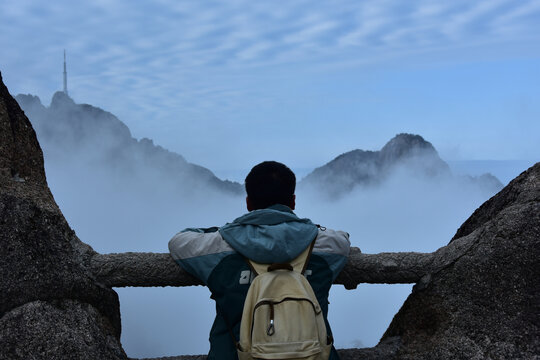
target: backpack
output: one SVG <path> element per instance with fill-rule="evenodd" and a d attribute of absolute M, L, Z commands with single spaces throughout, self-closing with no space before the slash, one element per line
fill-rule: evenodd
<path fill-rule="evenodd" d="M 315 241 L 289 264 L 261 264 L 248 260 L 249 264 L 256 275 L 248 291 L 244 304 L 240 330 L 240 338 L 237 347 L 239 360 L 270 359 L 328 360 L 332 346 L 332 339 L 327 334 L 323 313 L 311 286 L 303 274 L 307 266 Z"/>

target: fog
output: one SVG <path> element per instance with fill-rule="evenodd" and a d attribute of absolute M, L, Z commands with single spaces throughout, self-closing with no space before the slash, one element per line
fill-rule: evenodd
<path fill-rule="evenodd" d="M 226 195 L 216 190 L 184 188 L 177 180 L 159 172 L 127 171 L 103 161 L 96 161 L 96 153 L 73 152 L 61 157 L 48 157 L 52 144 L 45 144 L 46 171 L 49 185 L 62 211 L 80 239 L 100 253 L 134 251 L 167 252 L 167 242 L 177 232 L 186 227 L 222 225 L 245 212 L 243 195 Z M 404 169 L 396 169 L 381 185 L 368 188 L 358 187 L 350 193 L 335 199 L 330 199 L 317 192 L 301 191 L 297 193 L 297 214 L 327 227 L 344 230 L 349 233 L 352 244 L 368 254 L 386 251 L 421 251 L 430 252 L 448 243 L 460 224 L 483 202 L 494 194 L 460 178 L 432 179 L 418 177 Z M 130 288 L 116 289 L 120 297 L 122 320 L 122 344 L 130 357 L 150 357 L 186 354 L 205 354 L 208 350 L 208 335 L 214 315 L 213 303 L 209 298 L 209 291 L 202 287 L 168 288 Z M 338 348 L 374 346 L 409 293 L 412 285 L 363 285 L 354 290 L 346 290 L 341 286 L 334 286 L 330 298 L 330 319 Z"/>
<path fill-rule="evenodd" d="M 325 226 L 345 230 L 350 234 L 351 243 L 367 253 L 410 251 L 431 252 L 447 244 L 463 221 L 482 203 L 492 195 L 492 191 L 483 189 L 463 178 L 448 178 L 430 179 L 417 176 L 402 168 L 397 170 L 380 186 L 368 188 L 358 188 L 351 193 L 335 201 L 323 201 L 316 193 L 298 194 L 298 214 L 309 217 Z M 375 346 L 378 341 L 410 292 L 413 285 L 394 285 L 364 284 L 353 290 L 346 290 L 341 286 L 333 286 L 331 294 L 330 317 L 337 348 Z"/>
<path fill-rule="evenodd" d="M 227 195 L 207 189 L 203 190 L 182 188 L 176 179 L 168 178 L 162 173 L 122 172 L 103 163 L 93 161 L 82 153 L 74 152 L 73 157 L 65 158 L 61 162 L 45 157 L 46 172 L 49 185 L 60 208 L 80 239 L 101 253 L 134 251 L 155 252 L 168 252 L 167 242 L 175 233 L 188 226 L 204 226 L 224 223 L 232 219 L 233 214 L 240 214 L 243 210 L 242 197 Z M 202 287 L 170 288 L 135 288 L 115 289 L 120 297 L 122 324 L 122 343 L 128 355 L 132 357 L 175 355 L 207 352 L 208 346 L 207 340 L 213 311 L 207 289 Z"/>
<path fill-rule="evenodd" d="M 47 180 L 58 205 L 79 238 L 101 253 L 136 251 L 147 252 L 166 252 L 169 239 L 177 232 L 187 227 L 220 226 L 245 213 L 245 200 L 239 184 L 223 182 L 205 169 L 189 163 L 182 157 L 155 145 L 148 139 L 136 140 L 132 138 L 129 129 L 113 115 L 91 105 L 78 105 L 59 92 L 48 109 L 42 106 L 37 98 L 21 96 L 17 97 L 33 124 L 44 153 Z M 366 253 L 408 251 L 431 252 L 447 244 L 463 221 L 482 203 L 496 192 L 492 181 L 473 181 L 465 174 L 479 175 L 471 164 L 461 167 L 458 175 L 452 175 L 433 149 L 429 158 L 411 157 L 389 167 L 368 185 L 353 186 L 351 191 L 343 192 L 335 191 L 337 180 L 331 183 L 335 189 L 306 186 L 301 180 L 298 188 L 296 213 L 326 227 L 348 231 L 352 244 Z M 215 312 L 208 289 L 200 286 L 179 288 L 119 288 L 122 322 L 122 343 L 129 357 L 151 357 L 207 353 L 209 332 Z M 409 293 L 412 285 L 375 285 L 360 285 L 357 290 L 345 290 L 341 285 L 332 287 L 329 316 L 338 348 L 374 346 Z M 222 163 L 222 173 L 227 173 L 240 183 L 249 169 L 224 171 L 227 165 Z M 422 169 L 434 161 L 444 170 L 434 177 Z M 516 165 L 507 173 L 501 172 L 502 166 L 498 166 L 496 175 L 505 179 L 516 176 Z M 312 170 L 304 167 L 297 170 L 299 180 Z M 353 166 L 346 162 L 341 162 L 341 169 Z M 489 170 L 488 164 L 483 163 L 483 170 Z M 325 181 L 332 181 L 330 174 Z"/>

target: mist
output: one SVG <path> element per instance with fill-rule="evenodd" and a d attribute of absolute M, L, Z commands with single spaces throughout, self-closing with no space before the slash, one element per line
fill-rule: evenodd
<path fill-rule="evenodd" d="M 129 172 L 93 162 L 93 157 L 85 157 L 84 153 L 77 153 L 74 157 L 78 161 L 55 161 L 46 157 L 46 170 L 50 187 L 61 209 L 81 240 L 89 244 L 100 253 L 134 251 L 167 252 L 167 242 L 177 232 L 187 227 L 221 226 L 245 212 L 244 197 L 206 189 L 184 189 L 176 180 L 159 173 Z M 349 232 L 352 244 L 367 253 L 406 251 L 430 252 L 447 244 L 461 223 L 483 202 L 493 194 L 471 184 L 454 179 L 438 180 L 415 177 L 406 171 L 397 170 L 379 186 L 368 188 L 359 187 L 338 199 L 329 199 L 316 192 L 299 191 L 297 195 L 297 214 L 327 227 L 339 229 Z M 116 289 L 120 297 L 123 329 L 121 342 L 130 357 L 149 357 L 186 354 L 205 354 L 208 350 L 208 335 L 215 312 L 208 289 L 201 287 L 180 288 L 128 288 Z M 363 285 L 349 292 L 341 286 L 333 286 L 329 318 L 334 331 L 337 348 L 374 346 L 409 293 L 412 285 Z"/>
<path fill-rule="evenodd" d="M 61 210 L 79 238 L 100 253 L 123 252 L 168 252 L 168 241 L 177 232 L 188 227 L 221 226 L 246 212 L 244 194 L 239 183 L 221 181 L 208 170 L 188 162 L 180 155 L 169 152 L 147 139 L 137 140 L 131 137 L 129 129 L 113 115 L 91 105 L 79 105 L 62 95 L 56 95 L 50 107 L 45 109 L 36 98 L 21 96 L 16 97 L 32 122 L 43 150 L 48 184 Z M 317 224 L 349 232 L 352 245 L 367 253 L 410 251 L 431 252 L 448 243 L 457 229 L 475 209 L 501 188 L 488 181 L 479 181 L 468 176 L 451 174 L 433 149 L 428 157 L 414 156 L 386 168 L 383 176 L 367 185 L 359 184 L 344 192 L 336 192 L 336 182 L 331 183 L 334 188 L 307 186 L 301 176 L 310 172 L 303 168 L 298 172 L 297 215 L 310 218 Z M 208 353 L 208 335 L 216 312 L 207 287 L 198 286 L 177 288 L 118 288 L 122 321 L 122 343 L 129 357 L 152 357 Z M 331 291 L 329 317 L 338 348 L 374 346 L 410 292 L 412 284 L 397 285 L 365 284 L 354 290 L 346 290 L 341 286 L 334 286 Z M 420 169 L 427 164 L 433 170 L 433 161 L 440 165 L 438 175 L 434 176 Z M 229 174 L 236 173 L 235 180 L 241 181 L 249 169 L 239 172 L 231 168 Z M 341 177 L 352 184 L 347 174 Z M 347 169 L 347 162 L 342 162 L 342 168 Z"/>
<path fill-rule="evenodd" d="M 350 234 L 351 245 L 358 247 L 365 253 L 394 252 L 404 251 L 431 252 L 448 243 L 458 228 L 472 213 L 477 207 L 494 194 L 494 190 L 482 188 L 479 184 L 460 177 L 438 178 L 427 178 L 423 176 L 417 176 L 405 167 L 399 167 L 379 186 L 358 188 L 338 199 L 323 199 L 320 194 L 307 192 L 297 194 L 297 214 L 308 217 L 324 226 L 344 230 Z M 332 325 L 337 348 L 360 347 L 370 347 L 376 345 L 393 318 L 411 291 L 412 284 L 385 285 L 381 284 L 364 284 L 353 290 L 346 290 L 341 286 L 334 286 L 331 291 L 329 320 Z"/>
<path fill-rule="evenodd" d="M 242 196 L 228 195 L 212 189 L 185 188 L 177 179 L 166 177 L 165 173 L 140 172 L 110 167 L 107 163 L 93 161 L 95 156 L 76 151 L 60 162 L 45 156 L 45 164 L 48 183 L 61 210 L 79 238 L 101 253 L 136 251 L 141 252 L 168 252 L 168 240 L 177 232 L 189 226 L 198 227 L 223 224 L 244 211 Z M 122 320 L 122 345 L 130 357 L 149 357 L 186 354 L 202 354 L 208 351 L 208 334 L 213 318 L 213 309 L 207 288 L 199 286 L 182 288 L 115 288 L 119 295 Z"/>

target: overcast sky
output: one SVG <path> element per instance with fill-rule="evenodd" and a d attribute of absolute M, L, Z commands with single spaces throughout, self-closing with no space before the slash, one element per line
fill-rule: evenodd
<path fill-rule="evenodd" d="M 113 113 L 127 124 L 136 138 L 149 137 L 159 144 L 213 170 L 249 169 L 255 162 L 268 159 L 282 160 L 294 168 L 320 166 L 343 152 L 358 148 L 377 150 L 398 132 L 418 133 L 431 141 L 445 159 L 537 159 L 540 152 L 540 0 L 370 1 L 166 1 L 123 1 L 105 0 L 89 2 L 5 0 L 0 3 L 0 70 L 12 94 L 33 93 L 48 105 L 53 93 L 62 88 L 63 49 L 67 50 L 69 92 L 76 102 L 93 104 Z"/>

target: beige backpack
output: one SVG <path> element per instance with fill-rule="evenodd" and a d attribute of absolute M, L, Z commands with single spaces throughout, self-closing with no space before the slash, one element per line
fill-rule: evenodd
<path fill-rule="evenodd" d="M 332 345 L 332 340 L 327 334 L 322 311 L 311 286 L 303 274 L 309 260 L 314 243 L 289 264 L 260 264 L 248 260 L 256 275 L 248 291 L 245 301 L 240 330 L 240 339 L 237 345 L 239 360 L 266 359 L 291 359 L 314 360 L 328 360 Z"/>

